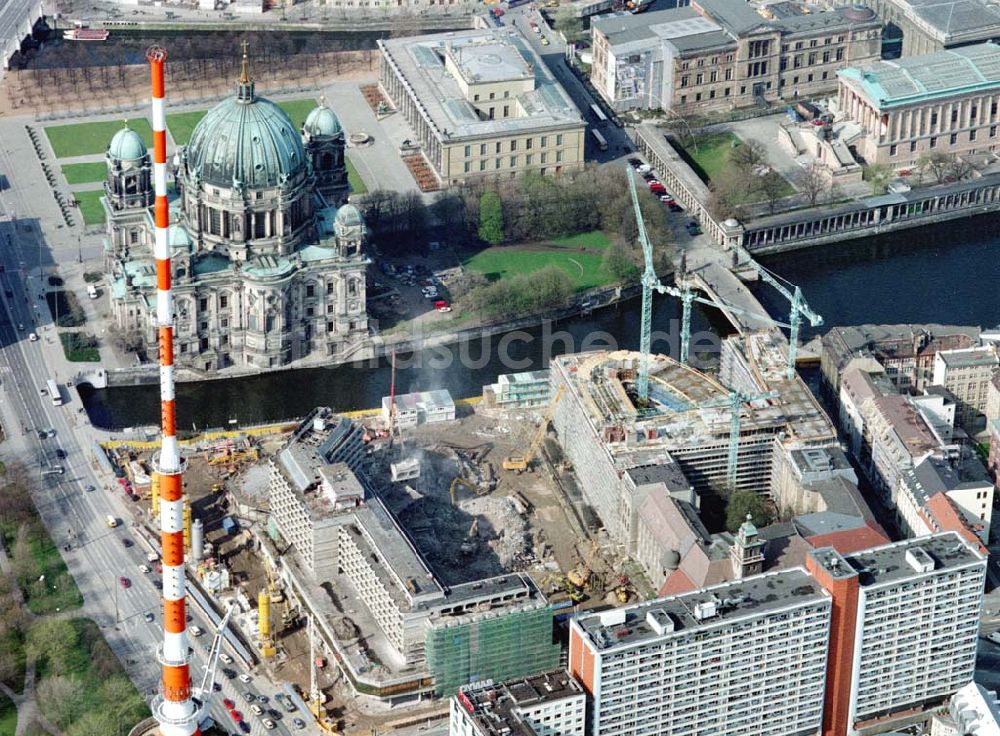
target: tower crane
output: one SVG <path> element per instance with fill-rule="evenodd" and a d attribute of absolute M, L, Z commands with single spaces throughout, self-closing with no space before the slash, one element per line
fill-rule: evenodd
<path fill-rule="evenodd" d="M 799 333 L 803 316 L 809 320 L 811 326 L 816 327 L 823 325 L 823 317 L 809 307 L 802 294 L 800 287 L 782 279 L 754 260 L 748 251 L 737 243 L 734 247 L 735 254 L 754 270 L 763 281 L 771 286 L 790 302 L 789 331 L 789 349 L 786 370 L 786 377 L 791 380 L 794 376 Z M 793 288 L 791 292 L 785 284 Z"/>
<path fill-rule="evenodd" d="M 730 410 L 730 433 L 727 460 L 726 479 L 728 491 L 735 491 L 741 420 L 741 409 L 743 404 L 755 401 L 779 397 L 779 393 L 775 391 L 756 393 L 749 393 L 737 390 L 731 390 L 726 398 L 697 404 L 699 408 L 710 408 L 728 406 Z"/>
<path fill-rule="evenodd" d="M 637 223 L 638 235 L 643 250 L 644 260 L 644 271 L 641 279 L 642 289 L 642 315 L 640 343 L 640 366 L 636 382 L 639 406 L 645 406 L 648 401 L 648 384 L 651 336 L 652 292 L 665 293 L 680 299 L 682 303 L 680 362 L 686 365 L 689 359 L 690 339 L 691 305 L 695 302 L 718 308 L 722 307 L 732 312 L 766 320 L 770 323 L 791 328 L 792 325 L 774 321 L 769 315 L 762 315 L 722 302 L 698 296 L 685 278 L 680 288 L 667 286 L 660 282 L 653 267 L 652 246 L 647 235 L 640 207 L 635 181 L 635 175 L 631 168 L 627 168 L 630 191 Z"/>

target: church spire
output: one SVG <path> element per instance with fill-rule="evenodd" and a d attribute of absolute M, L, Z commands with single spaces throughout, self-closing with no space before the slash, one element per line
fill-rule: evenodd
<path fill-rule="evenodd" d="M 237 86 L 237 99 L 243 102 L 252 102 L 254 97 L 254 83 L 250 73 L 250 67 L 248 55 L 249 43 L 244 39 L 241 44 L 242 50 L 242 55 L 241 68 Z"/>

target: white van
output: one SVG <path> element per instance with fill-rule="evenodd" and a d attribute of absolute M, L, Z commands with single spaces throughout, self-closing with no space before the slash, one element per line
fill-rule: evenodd
<path fill-rule="evenodd" d="M 98 299 L 98 294 L 97 287 L 93 284 L 88 284 L 87 291 L 89 298 L 94 299 Z"/>

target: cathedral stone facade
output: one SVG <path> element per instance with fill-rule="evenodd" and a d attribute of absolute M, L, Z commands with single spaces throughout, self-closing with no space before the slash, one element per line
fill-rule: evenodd
<path fill-rule="evenodd" d="M 175 358 L 177 365 L 209 373 L 229 367 L 267 370 L 317 354 L 343 360 L 367 343 L 366 282 L 366 226 L 358 209 L 346 202 L 348 193 L 343 132 L 334 113 L 323 104 L 311 112 L 302 130 L 297 132 L 287 114 L 277 105 L 256 95 L 245 55 L 236 94 L 209 111 L 196 127 L 189 143 L 174 156 L 174 186 L 171 192 L 169 241 L 172 257 L 175 315 Z M 126 332 L 139 331 L 148 350 L 155 350 L 155 262 L 153 256 L 153 188 L 150 157 L 140 136 L 126 127 L 115 135 L 108 149 L 104 204 L 108 225 L 104 260 L 111 282 L 111 301 L 117 325 Z"/>

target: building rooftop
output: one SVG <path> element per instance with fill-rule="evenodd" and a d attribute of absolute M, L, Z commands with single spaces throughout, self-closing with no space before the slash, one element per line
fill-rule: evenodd
<path fill-rule="evenodd" d="M 640 416 L 630 395 L 639 363 L 639 353 L 631 351 L 596 351 L 562 356 L 556 359 L 556 365 L 565 375 L 574 397 L 566 396 L 563 400 L 576 400 L 581 404 L 595 431 L 604 438 L 606 448 L 623 471 L 632 467 L 666 462 L 670 448 L 728 437 L 730 425 L 729 390 L 709 375 L 661 355 L 651 355 L 649 385 L 650 408 Z M 784 416 L 776 401 L 761 400 L 743 408 L 742 432 L 778 431 L 785 425 Z"/>
<path fill-rule="evenodd" d="M 679 466 L 673 459 L 669 458 L 667 462 L 655 464 L 631 467 L 625 471 L 636 487 L 645 485 L 663 483 L 669 491 L 684 491 L 691 488 L 691 484 L 688 480 Z"/>
<path fill-rule="evenodd" d="M 977 551 L 971 548 L 958 533 L 953 531 L 940 534 L 909 539 L 845 556 L 846 561 L 860 576 L 860 581 L 863 586 L 883 585 L 921 576 L 935 570 L 956 569 L 979 565 L 985 568 L 986 559 Z"/>
<path fill-rule="evenodd" d="M 891 4 L 901 11 L 920 28 L 942 42 L 948 44 L 970 37 L 974 39 L 983 39 L 996 36 L 1000 29 L 1000 8 L 990 0 L 891 0 Z"/>
<path fill-rule="evenodd" d="M 938 442 L 920 415 L 909 401 L 906 396 L 895 394 L 881 397 L 874 400 L 874 404 L 880 414 L 889 426 L 893 429 L 912 457 L 919 457 L 938 448 Z"/>
<path fill-rule="evenodd" d="M 830 595 L 801 567 L 751 577 L 691 592 L 597 613 L 580 614 L 575 620 L 598 649 L 606 650 L 619 646 L 653 642 L 671 637 L 674 633 L 708 629 L 741 620 L 755 618 L 791 608 L 809 605 L 829 605 Z"/>
<path fill-rule="evenodd" d="M 384 59 L 405 81 L 412 96 L 417 99 L 420 112 L 439 136 L 450 143 L 470 138 L 510 135 L 546 129 L 559 130 L 582 126 L 584 122 L 572 101 L 527 42 L 516 31 L 493 29 L 463 31 L 413 37 L 378 40 Z M 471 103 L 466 100 L 458 83 L 446 68 L 445 55 L 450 50 L 453 56 L 465 56 L 465 47 L 484 50 L 471 52 L 466 70 L 470 73 L 498 78 L 517 69 L 528 70 L 534 77 L 534 89 L 511 98 L 509 102 L 519 104 L 525 114 L 499 119 L 483 119 Z"/>
<path fill-rule="evenodd" d="M 454 402 L 449 391 L 442 389 L 411 393 L 394 396 L 398 412 L 412 412 L 423 411 L 427 413 L 433 413 L 442 409 L 454 408 Z M 387 402 L 390 397 L 383 397 L 383 405 Z"/>
<path fill-rule="evenodd" d="M 732 43 L 733 39 L 717 24 L 699 14 L 689 7 L 679 7 L 636 15 L 625 12 L 597 16 L 592 19 L 591 26 L 599 31 L 618 54 L 626 53 L 633 47 L 637 49 L 647 46 L 650 40 L 659 39 L 673 45 L 680 50 L 692 49 L 705 44 Z"/>
<path fill-rule="evenodd" d="M 995 352 L 989 346 L 972 348 L 945 350 L 938 351 L 937 356 L 950 368 L 962 367 L 989 366 L 996 366 L 998 362 Z"/>
<path fill-rule="evenodd" d="M 446 46 L 446 51 L 467 83 L 471 84 L 533 78 L 533 72 L 530 65 L 516 48 L 508 44 L 500 42 L 484 42 Z"/>
<path fill-rule="evenodd" d="M 863 94 L 879 109 L 888 109 L 971 92 L 990 90 L 1000 87 L 1000 47 L 991 42 L 889 61 L 880 61 L 865 67 L 849 67 L 837 72 L 840 77 Z"/>
<path fill-rule="evenodd" d="M 470 715 L 484 736 L 535 736 L 536 732 L 521 716 L 520 709 L 558 701 L 567 698 L 576 698 L 584 696 L 581 687 L 565 670 L 557 670 L 530 677 L 498 684 L 489 681 L 463 686 L 455 697 Z"/>

